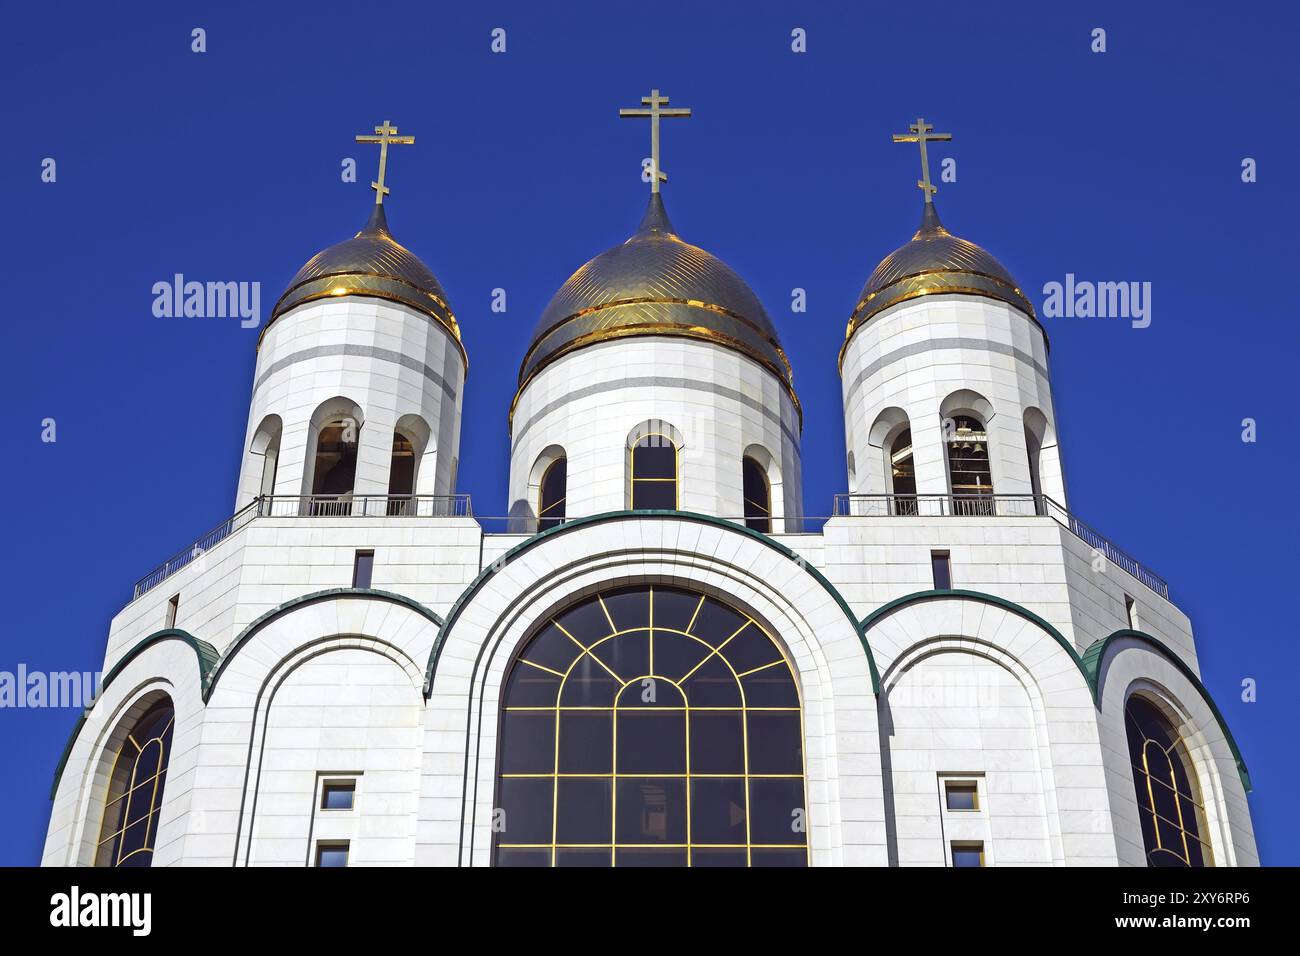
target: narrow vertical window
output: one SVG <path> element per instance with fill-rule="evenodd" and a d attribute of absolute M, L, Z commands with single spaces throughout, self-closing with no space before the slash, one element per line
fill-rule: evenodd
<path fill-rule="evenodd" d="M 175 627 L 177 619 L 179 606 L 180 594 L 178 593 L 171 597 L 168 601 L 165 618 L 165 628 L 170 629 Z"/>
<path fill-rule="evenodd" d="M 631 509 L 636 510 L 676 510 L 678 495 L 677 448 L 669 438 L 660 434 L 651 434 L 640 438 L 631 450 Z"/>
<path fill-rule="evenodd" d="M 360 550 L 355 553 L 353 580 L 352 587 L 362 589 L 367 589 L 371 588 L 374 557 L 374 552 L 370 550 Z"/>
<path fill-rule="evenodd" d="M 950 590 L 952 585 L 950 552 L 946 551 L 931 551 L 933 585 L 936 590 Z"/>
<path fill-rule="evenodd" d="M 950 486 L 952 497 L 952 513 L 958 515 L 993 515 L 993 488 L 987 436 L 984 423 L 971 415 L 959 415 L 954 417 L 947 441 L 947 452 Z"/>
<path fill-rule="evenodd" d="M 1127 594 L 1124 595 L 1126 615 L 1129 628 L 1133 630 L 1140 630 L 1137 612 L 1137 607 L 1134 598 Z"/>
<path fill-rule="evenodd" d="M 765 471 L 753 457 L 744 457 L 742 464 L 742 476 L 745 524 L 748 528 L 766 533 L 771 532 L 771 491 Z"/>
<path fill-rule="evenodd" d="M 560 457 L 547 466 L 540 482 L 538 510 L 538 530 L 545 530 L 563 523 L 566 517 L 567 481 L 567 458 Z"/>

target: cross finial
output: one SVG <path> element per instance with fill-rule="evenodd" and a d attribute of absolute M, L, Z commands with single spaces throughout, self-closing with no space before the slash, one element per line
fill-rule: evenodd
<path fill-rule="evenodd" d="M 915 124 L 910 125 L 911 134 L 893 134 L 892 139 L 894 143 L 919 143 L 922 174 L 922 179 L 917 181 L 917 186 L 922 189 L 926 204 L 932 203 L 932 197 L 938 190 L 931 183 L 929 175 L 927 150 L 926 145 L 928 141 L 951 141 L 951 134 L 933 132 L 933 127 L 927 124 L 923 118 L 918 118 Z"/>
<path fill-rule="evenodd" d="M 382 205 L 384 195 L 391 191 L 384 185 L 388 146 L 392 144 L 399 144 L 406 145 L 413 144 L 415 140 L 413 136 L 397 136 L 398 129 L 386 119 L 382 126 L 375 127 L 375 135 L 356 135 L 356 143 L 378 143 L 380 147 L 380 154 L 378 176 L 378 180 L 371 183 L 371 188 L 376 189 L 376 205 Z"/>
<path fill-rule="evenodd" d="M 660 118 L 688 117 L 692 114 L 689 108 L 664 109 L 669 102 L 668 96 L 660 96 L 659 89 L 652 89 L 649 95 L 641 98 L 642 105 L 650 108 L 624 108 L 619 111 L 620 117 L 636 118 L 649 116 L 651 123 L 651 193 L 659 193 L 660 183 L 667 181 L 668 175 L 662 171 L 660 163 Z"/>

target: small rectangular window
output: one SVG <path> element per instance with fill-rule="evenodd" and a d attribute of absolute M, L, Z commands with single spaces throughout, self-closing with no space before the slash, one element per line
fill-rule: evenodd
<path fill-rule="evenodd" d="M 954 841 L 951 845 L 951 852 L 952 866 L 956 868 L 965 868 L 969 867 L 978 868 L 984 866 L 984 845 L 982 841 Z"/>
<path fill-rule="evenodd" d="M 170 598 L 168 602 L 165 619 L 165 628 L 174 628 L 176 624 L 180 597 L 179 592 Z"/>
<path fill-rule="evenodd" d="M 348 867 L 349 845 L 348 841 L 322 841 L 317 844 L 316 859 L 316 867 Z"/>
<path fill-rule="evenodd" d="M 1129 628 L 1133 630 L 1139 630 L 1136 602 L 1130 595 L 1125 594 L 1125 609 Z"/>
<path fill-rule="evenodd" d="M 950 552 L 944 551 L 931 551 L 933 579 L 933 587 L 938 590 L 948 590 L 952 587 Z"/>
<path fill-rule="evenodd" d="M 355 553 L 353 580 L 352 584 L 353 588 L 367 589 L 371 588 L 374 559 L 374 552 L 370 550 L 360 550 Z"/>
<path fill-rule="evenodd" d="M 336 780 L 323 782 L 322 788 L 320 808 L 324 810 L 349 810 L 353 808 L 356 785 L 355 780 Z"/>
<path fill-rule="evenodd" d="M 979 809 L 978 786 L 975 781 L 945 781 L 945 804 L 947 809 L 951 811 L 971 811 Z"/>

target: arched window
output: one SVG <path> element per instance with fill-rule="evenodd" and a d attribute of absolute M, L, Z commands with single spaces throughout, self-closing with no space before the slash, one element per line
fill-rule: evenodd
<path fill-rule="evenodd" d="M 1190 763 L 1180 736 L 1166 717 L 1152 702 L 1134 694 L 1125 705 L 1125 723 L 1143 839 L 1149 866 L 1165 867 L 1198 867 L 1212 865 L 1211 847 L 1202 839 L 1204 812 Z"/>
<path fill-rule="evenodd" d="M 503 866 L 687 866 L 807 866 L 801 708 L 793 673 L 779 646 L 752 618 L 713 598 L 675 588 L 642 586 L 602 592 L 582 600 L 543 624 L 512 663 L 503 691 L 496 802 L 500 825 L 494 828 L 494 863 Z"/>
<path fill-rule="evenodd" d="M 918 501 L 916 497 L 916 481 L 911 432 L 909 427 L 904 427 L 887 446 L 887 461 L 886 466 L 890 484 L 891 504 L 890 513 L 896 515 L 918 515 Z"/>
<path fill-rule="evenodd" d="M 152 706 L 126 731 L 109 776 L 109 785 L 97 849 L 96 865 L 104 867 L 147 867 L 151 865 L 156 839 L 172 740 L 174 710 L 170 700 L 165 697 Z"/>
<path fill-rule="evenodd" d="M 742 462 L 742 475 L 745 523 L 747 527 L 766 533 L 771 532 L 771 491 L 765 470 L 754 458 L 746 456 Z"/>
<path fill-rule="evenodd" d="M 948 465 L 953 514 L 962 515 L 990 515 L 994 513 L 992 496 L 993 490 L 987 436 L 984 423 L 973 415 L 955 415 L 950 423 L 945 423 Z"/>
<path fill-rule="evenodd" d="M 538 515 L 538 531 L 562 524 L 566 516 L 567 458 L 559 457 L 550 463 L 543 474 L 539 488 Z"/>
<path fill-rule="evenodd" d="M 334 515 L 347 515 L 351 513 L 351 499 L 355 484 L 360 426 L 355 419 L 344 417 L 333 419 L 323 424 L 318 433 L 313 476 L 313 514 Z"/>
<path fill-rule="evenodd" d="M 663 510 L 673 510 L 677 509 L 677 448 L 673 441 L 665 435 L 653 433 L 640 437 L 631 447 L 631 509 L 636 510 L 646 509 Z"/>
<path fill-rule="evenodd" d="M 416 453 L 412 440 L 399 431 L 394 431 L 389 476 L 387 514 L 392 515 L 416 514 L 412 497 L 414 493 L 416 461 Z"/>

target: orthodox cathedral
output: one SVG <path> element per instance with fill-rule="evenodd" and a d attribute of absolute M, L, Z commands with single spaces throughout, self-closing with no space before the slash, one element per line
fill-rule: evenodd
<path fill-rule="evenodd" d="M 894 141 L 920 145 L 920 227 L 868 275 L 838 353 L 845 423 L 845 490 L 824 522 L 803 517 L 800 402 L 776 326 L 755 294 L 722 260 L 677 233 L 660 194 L 659 121 L 689 114 L 655 90 L 623 115 L 650 119 L 649 203 L 633 235 L 582 265 L 560 286 L 525 345 L 510 415 L 509 499 L 501 526 L 481 525 L 456 479 L 468 357 L 453 309 L 432 270 L 393 236 L 384 207 L 389 146 L 414 142 L 387 122 L 359 140 L 381 147 L 374 206 L 361 231 L 306 261 L 261 328 L 233 516 L 140 580 L 109 628 L 101 694 L 78 722 L 57 769 L 43 863 L 88 866 L 777 866 L 1257 866 L 1244 758 L 1202 682 L 1190 623 L 1163 580 L 1070 512 L 1049 371 L 1049 341 L 1029 299 L 999 260 L 940 221 L 925 147 L 947 137 L 920 119 Z"/>

